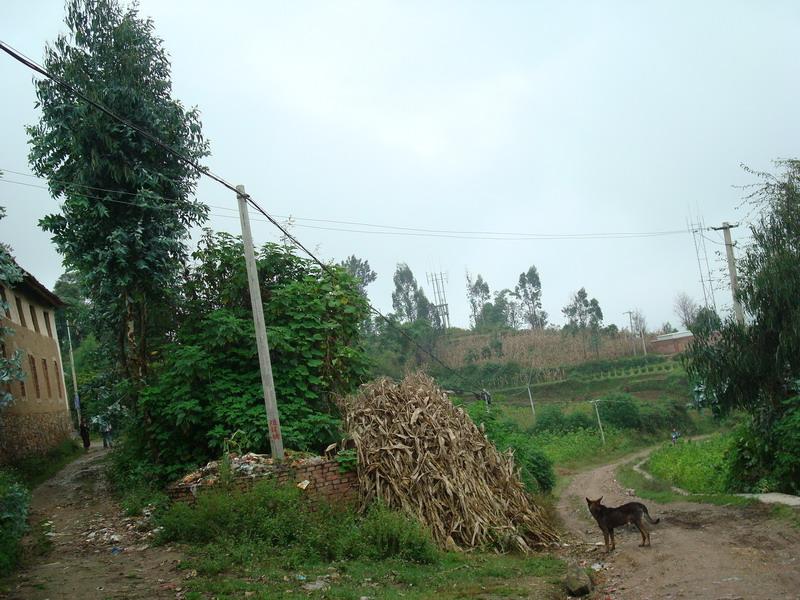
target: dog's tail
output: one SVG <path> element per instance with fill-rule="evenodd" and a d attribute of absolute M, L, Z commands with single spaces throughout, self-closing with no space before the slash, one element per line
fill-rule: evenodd
<path fill-rule="evenodd" d="M 653 520 L 649 514 L 649 513 L 646 507 L 645 506 L 643 512 L 646 519 L 650 524 L 657 524 L 660 522 L 660 518 Z"/>

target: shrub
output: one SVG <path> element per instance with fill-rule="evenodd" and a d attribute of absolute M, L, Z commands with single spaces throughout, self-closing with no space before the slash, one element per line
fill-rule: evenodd
<path fill-rule="evenodd" d="M 602 421 L 607 424 L 621 429 L 639 429 L 641 426 L 641 416 L 639 411 L 639 407 L 632 395 L 625 393 L 612 393 L 601 398 L 598 406 Z"/>
<path fill-rule="evenodd" d="M 800 405 L 787 409 L 774 424 L 768 435 L 763 435 L 763 430 L 755 426 L 752 417 L 736 428 L 733 434 L 733 442 L 729 455 L 729 487 L 736 491 L 761 492 L 780 491 L 792 494 L 800 494 Z M 800 396 L 785 401 L 789 404 L 800 402 Z"/>
<path fill-rule="evenodd" d="M 27 518 L 30 496 L 27 489 L 9 473 L 0 470 L 0 576 L 4 576 L 11 572 L 18 560 L 19 554 L 19 541 L 27 528 Z"/>

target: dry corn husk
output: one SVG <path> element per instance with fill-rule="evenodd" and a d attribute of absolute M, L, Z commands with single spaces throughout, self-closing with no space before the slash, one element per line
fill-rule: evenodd
<path fill-rule="evenodd" d="M 490 545 L 502 550 L 515 549 L 525 552 L 558 541 L 557 533 L 541 508 L 534 504 L 525 492 L 514 465 L 512 453 L 499 453 L 461 407 L 455 407 L 444 392 L 428 377 L 418 374 L 407 376 L 400 384 L 384 378 L 363 386 L 358 393 L 340 400 L 346 430 L 355 442 L 358 454 L 358 469 L 361 506 L 365 507 L 377 500 L 412 515 L 428 527 L 438 544 L 447 549 L 464 549 Z"/>

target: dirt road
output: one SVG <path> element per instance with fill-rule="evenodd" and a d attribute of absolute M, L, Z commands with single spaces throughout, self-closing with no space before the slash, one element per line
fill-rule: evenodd
<path fill-rule="evenodd" d="M 164 548 L 150 548 L 147 526 L 138 519 L 126 519 L 107 489 L 103 461 L 105 454 L 102 448 L 93 447 L 88 454 L 82 456 L 35 490 L 33 495 L 30 521 L 33 525 L 33 531 L 26 541 L 26 559 L 23 568 L 10 579 L 11 591 L 2 598 L 33 600 L 171 598 L 182 597 L 181 574 L 176 567 L 181 555 Z M 43 527 L 51 532 L 52 547 L 41 556 L 31 548 L 47 537 L 42 535 L 42 524 L 51 521 L 53 525 Z"/>
<path fill-rule="evenodd" d="M 625 600 L 698 599 L 770 599 L 779 600 L 800 598 L 800 532 L 785 522 L 768 518 L 768 509 L 761 505 L 749 507 L 728 507 L 686 502 L 659 504 L 630 495 L 614 480 L 620 462 L 577 474 L 560 498 L 558 510 L 575 542 L 588 544 L 590 563 L 601 562 L 606 581 L 599 597 Z M 596 498 L 602 495 L 604 505 L 613 506 L 634 500 L 645 502 L 653 518 L 660 517 L 662 522 L 652 527 L 652 548 L 638 548 L 641 539 L 635 528 L 616 530 L 616 550 L 607 556 L 603 548 L 590 546 L 604 538 L 588 512 L 584 497 Z"/>

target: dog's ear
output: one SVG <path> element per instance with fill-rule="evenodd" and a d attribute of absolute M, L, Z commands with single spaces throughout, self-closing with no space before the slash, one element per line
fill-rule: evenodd
<path fill-rule="evenodd" d="M 599 503 L 602 501 L 603 497 L 602 495 L 596 502 Z"/>
<path fill-rule="evenodd" d="M 587 503 L 587 505 L 591 505 L 592 501 L 587 497 L 585 497 L 585 499 Z"/>

